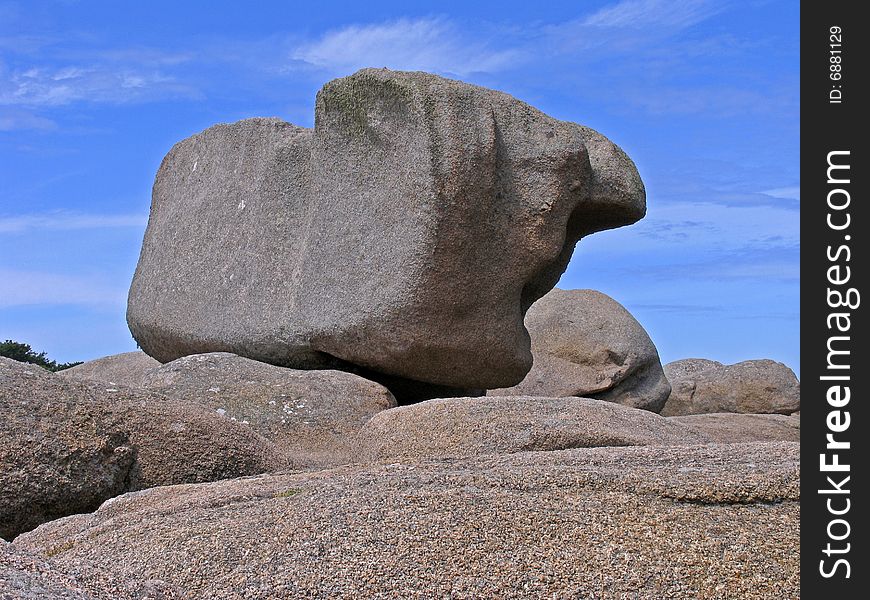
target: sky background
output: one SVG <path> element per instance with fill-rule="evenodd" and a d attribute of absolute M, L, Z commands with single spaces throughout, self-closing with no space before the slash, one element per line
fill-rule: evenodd
<path fill-rule="evenodd" d="M 727 362 L 770 357 L 799 370 L 799 2 L 789 1 L 638 0 L 573 2 L 236 2 L 0 1 L 0 338 L 29 343 L 58 361 L 86 360 L 135 348 L 124 319 L 126 297 L 147 220 L 152 181 L 161 160 L 174 143 L 216 123 L 256 116 L 277 116 L 301 126 L 312 126 L 315 93 L 324 82 L 365 67 L 424 70 L 505 91 L 557 118 L 590 125 L 620 145 L 635 161 L 648 189 L 648 216 L 636 225 L 582 239 L 558 287 L 600 289 L 626 306 L 648 330 L 664 362 L 686 357 L 705 357 Z"/>

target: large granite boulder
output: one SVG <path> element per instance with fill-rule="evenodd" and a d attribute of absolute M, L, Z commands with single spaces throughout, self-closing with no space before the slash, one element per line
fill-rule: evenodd
<path fill-rule="evenodd" d="M 593 290 L 568 290 L 554 289 L 532 305 L 526 315 L 525 324 L 530 334 L 534 363 L 530 372 L 518 385 L 504 389 L 489 390 L 488 395 L 578 396 L 601 399 L 655 412 L 660 411 L 670 392 L 670 386 L 666 378 L 655 346 L 642 326 L 622 305 L 603 293 Z"/>
<path fill-rule="evenodd" d="M 159 367 L 161 363 L 141 351 L 135 351 L 108 356 L 85 362 L 76 366 L 58 372 L 60 376 L 104 382 L 111 385 L 122 385 L 130 387 L 140 387 L 144 374 L 153 369 Z"/>
<path fill-rule="evenodd" d="M 129 296 L 127 320 L 142 350 L 164 363 L 189 354 L 222 351 L 293 368 L 364 368 L 390 376 L 442 386 L 481 389 L 510 386 L 522 380 L 533 362 L 523 321 L 526 309 L 556 284 L 581 236 L 635 222 L 645 214 L 645 190 L 633 162 L 615 145 L 591 129 L 552 118 L 506 94 L 424 73 L 368 69 L 326 84 L 317 95 L 314 129 L 303 129 L 277 119 L 252 119 L 212 128 L 176 144 L 163 161 L 155 180 L 150 218 Z"/>
<path fill-rule="evenodd" d="M 729 365 L 703 359 L 686 359 L 670 363 L 663 368 L 673 390 L 660 414 L 667 416 L 728 412 L 735 413 L 775 413 L 788 415 L 800 409 L 800 383 L 792 370 L 784 364 L 770 360 L 751 360 Z"/>
<path fill-rule="evenodd" d="M 669 417 L 671 421 L 690 427 L 705 437 L 711 442 L 720 443 L 739 443 L 761 441 L 783 441 L 800 442 L 800 416 L 790 416 L 774 414 L 709 413 Z"/>
<path fill-rule="evenodd" d="M 599 448 L 353 466 L 313 473 L 269 475 L 203 484 L 157 488 L 116 498 L 92 514 L 79 515 L 44 525 L 16 539 L 14 546 L 48 556 L 60 569 L 83 560 L 116 574 L 118 580 L 156 578 L 182 589 L 191 598 L 407 598 L 411 597 L 504 598 L 796 598 L 800 596 L 800 508 L 799 445 L 792 442 L 695 446 Z"/>
<path fill-rule="evenodd" d="M 210 353 L 183 357 L 148 372 L 141 381 L 144 388 L 164 394 L 190 405 L 203 405 L 234 421 L 243 423 L 273 442 L 294 466 L 321 466 L 352 459 L 352 441 L 360 428 L 376 413 L 397 406 L 391 393 L 383 386 L 349 373 L 331 370 L 302 371 L 270 365 L 227 353 Z"/>
<path fill-rule="evenodd" d="M 0 537 L 9 539 L 48 520 L 95 509 L 105 500 L 127 491 L 172 484 L 202 482 L 264 472 L 282 465 L 270 443 L 246 426 L 232 421 L 206 408 L 187 405 L 155 393 L 62 378 L 39 367 L 0 357 L 0 474 Z"/>
<path fill-rule="evenodd" d="M 400 460 L 431 457 L 459 457 L 489 454 L 506 454 L 531 450 L 548 451 L 587 447 L 651 445 L 686 445 L 707 443 L 706 436 L 651 412 L 599 400 L 572 397 L 558 398 L 512 397 L 495 397 L 437 399 L 384 411 L 374 416 L 360 432 L 360 456 L 368 460 Z"/>

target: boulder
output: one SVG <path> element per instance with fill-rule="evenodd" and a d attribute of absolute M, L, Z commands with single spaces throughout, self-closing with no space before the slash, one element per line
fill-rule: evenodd
<path fill-rule="evenodd" d="M 599 399 L 656 412 L 660 411 L 670 392 L 670 386 L 666 378 L 655 346 L 642 326 L 622 305 L 603 293 L 593 290 L 568 290 L 554 289 L 531 306 L 525 318 L 525 324 L 530 334 L 534 364 L 525 379 L 512 388 L 489 390 L 488 395 L 580 396 Z"/>
<path fill-rule="evenodd" d="M 556 450 L 587 447 L 649 445 L 681 445 L 706 443 L 706 437 L 656 414 L 599 400 L 572 397 L 546 398 L 505 396 L 496 397 L 436 399 L 388 410 L 375 415 L 360 432 L 360 456 L 368 460 L 404 460 L 410 458 L 472 456 L 487 454 L 505 454 L 533 450 Z"/>
<path fill-rule="evenodd" d="M 687 359 L 669 363 L 664 369 L 673 389 L 661 413 L 667 416 L 728 412 L 735 413 L 775 413 L 787 415 L 800 409 L 800 383 L 792 370 L 784 364 L 770 360 L 750 360 L 731 365 L 700 359 Z"/>
<path fill-rule="evenodd" d="M 738 443 L 760 441 L 800 441 L 800 417 L 771 414 L 707 413 L 703 414 L 668 417 L 672 421 L 689 427 L 706 437 L 710 442 L 721 443 Z"/>
<path fill-rule="evenodd" d="M 59 568 L 83 560 L 116 574 L 117 578 L 158 578 L 183 590 L 192 598 L 384 598 L 431 597 L 490 598 L 796 598 L 800 596 L 800 512 L 799 445 L 794 442 L 695 446 L 599 448 L 355 466 L 312 473 L 268 475 L 203 484 L 157 488 L 116 498 L 95 512 L 49 523 L 16 539 L 15 547 L 51 556 Z"/>
<path fill-rule="evenodd" d="M 504 93 L 423 73 L 368 69 L 327 83 L 317 94 L 314 129 L 304 129 L 273 118 L 218 125 L 176 144 L 164 159 L 155 179 L 149 222 L 129 296 L 127 318 L 132 334 L 145 352 L 164 363 L 189 354 L 223 351 L 290 368 L 362 368 L 394 377 L 445 387 L 483 389 L 515 385 L 526 375 L 533 362 L 523 316 L 529 305 L 555 285 L 581 236 L 635 222 L 645 214 L 645 191 L 634 164 L 617 146 L 593 130 L 550 117 Z"/>
<path fill-rule="evenodd" d="M 60 376 L 81 379 L 92 380 L 114 385 L 122 385 L 130 387 L 140 387 L 145 372 L 158 367 L 162 364 L 141 351 L 135 351 L 108 356 L 87 362 L 58 372 Z"/>
<path fill-rule="evenodd" d="M 270 365 L 227 353 L 210 353 L 183 357 L 151 371 L 143 377 L 143 388 L 162 393 L 188 405 L 203 405 L 230 419 L 244 424 L 273 442 L 297 466 L 314 466 L 332 464 L 350 459 L 350 444 L 359 429 L 376 413 L 397 406 L 391 393 L 383 386 L 346 372 L 329 370 L 302 371 Z"/>
<path fill-rule="evenodd" d="M 280 465 L 271 444 L 249 428 L 201 407 L 188 406 L 159 394 L 60 377 L 39 367 L 0 357 L 0 440 L 0 538 L 9 539 L 48 520 L 95 509 L 105 500 L 127 491 L 162 485 L 213 480 L 260 473 Z"/>

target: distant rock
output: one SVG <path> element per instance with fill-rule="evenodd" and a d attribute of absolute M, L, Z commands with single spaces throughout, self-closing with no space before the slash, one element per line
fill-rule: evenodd
<path fill-rule="evenodd" d="M 65 377 L 98 381 L 113 385 L 122 385 L 130 387 L 137 387 L 141 385 L 143 375 L 150 370 L 158 367 L 162 364 L 141 351 L 136 351 L 112 355 L 86 362 L 71 368 L 59 371 L 58 374 Z"/>
<path fill-rule="evenodd" d="M 464 389 L 506 387 L 520 382 L 533 363 L 522 318 L 528 306 L 556 284 L 581 236 L 635 222 L 645 214 L 645 190 L 633 162 L 618 147 L 591 129 L 552 118 L 506 94 L 424 73 L 368 69 L 327 83 L 317 95 L 314 129 L 303 129 L 277 119 L 252 119 L 210 128 L 175 145 L 163 161 L 155 181 L 149 222 L 129 297 L 127 317 L 131 331 L 144 351 L 164 363 L 189 354 L 223 351 L 286 367 L 354 369 L 358 367 L 406 380 Z M 434 393 L 412 390 L 417 399 Z"/>
<path fill-rule="evenodd" d="M 775 413 L 787 415 L 800 409 L 800 384 L 793 371 L 784 364 L 770 360 L 751 360 L 729 365 L 702 359 L 686 359 L 670 363 L 663 368 L 671 385 L 672 391 L 661 413 L 666 416 L 728 412 L 735 413 Z"/>
<path fill-rule="evenodd" d="M 9 539 L 48 520 L 96 509 L 103 501 L 124 492 L 156 486 L 207 481 L 260 473 L 280 465 L 271 444 L 244 425 L 235 423 L 201 407 L 184 405 L 159 394 L 60 377 L 38 367 L 0 357 L 0 440 L 0 537 Z"/>
<path fill-rule="evenodd" d="M 274 366 L 227 353 L 209 353 L 183 357 L 151 371 L 143 377 L 143 387 L 172 397 L 187 405 L 203 405 L 234 421 L 243 423 L 273 442 L 289 458 L 289 462 L 296 467 L 326 465 L 349 460 L 350 444 L 359 429 L 376 413 L 397 406 L 391 393 L 383 386 L 346 372 L 327 370 L 302 371 Z"/>
<path fill-rule="evenodd" d="M 800 417 L 773 414 L 709 413 L 703 414 L 668 417 L 672 421 L 690 427 L 704 436 L 711 442 L 720 443 L 739 443 L 761 441 L 783 441 L 800 442 Z"/>
<path fill-rule="evenodd" d="M 178 587 L 191 598 L 405 598 L 419 596 L 473 598 L 796 598 L 800 596 L 800 481 L 799 444 L 792 443 L 656 447 L 599 448 L 353 466 L 312 473 L 268 475 L 203 484 L 157 488 L 117 498 L 95 512 L 50 523 L 15 540 L 16 548 L 51 555 L 59 569 L 83 561 L 115 574 L 122 581 L 148 576 Z"/>
<path fill-rule="evenodd" d="M 411 458 L 471 456 L 487 454 L 505 454 L 533 450 L 557 450 L 587 447 L 649 445 L 682 445 L 704 443 L 707 439 L 691 429 L 649 412 L 599 400 L 569 397 L 562 398 L 506 397 L 437 399 L 384 411 L 374 416 L 360 432 L 361 456 L 369 460 L 403 460 Z"/>
<path fill-rule="evenodd" d="M 524 321 L 530 334 L 534 362 L 532 369 L 522 382 L 511 388 L 490 390 L 489 395 L 577 396 L 595 398 L 656 412 L 661 409 L 670 392 L 670 386 L 664 374 L 656 348 L 644 329 L 626 309 L 607 295 L 594 290 L 568 290 L 554 289 L 531 306 Z"/>

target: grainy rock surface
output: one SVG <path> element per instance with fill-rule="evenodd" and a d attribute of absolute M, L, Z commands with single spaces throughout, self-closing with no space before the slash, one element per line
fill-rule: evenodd
<path fill-rule="evenodd" d="M 172 600 L 185 598 L 178 590 L 160 581 L 144 581 L 134 578 L 122 581 L 108 572 L 92 568 L 77 561 L 69 561 L 64 570 L 60 569 L 49 560 L 22 550 L 0 539 L 0 600 L 115 600 L 124 599 L 149 600 Z"/>
<path fill-rule="evenodd" d="M 98 381 L 113 385 L 124 385 L 130 387 L 140 387 L 145 372 L 158 367 L 162 364 L 141 351 L 135 351 L 103 357 L 57 372 L 63 377 Z"/>
<path fill-rule="evenodd" d="M 50 565 L 42 558 L 16 548 L 7 542 L 0 540 L 0 600 L 92 600 L 92 596 L 85 591 L 74 578 L 62 572 Z"/>
<path fill-rule="evenodd" d="M 771 414 L 709 413 L 705 414 L 668 417 L 671 421 L 690 427 L 712 442 L 721 443 L 730 443 L 764 441 L 800 441 L 800 417 Z"/>
<path fill-rule="evenodd" d="M 578 396 L 596 398 L 657 412 L 661 409 L 670 392 L 670 386 L 666 378 L 655 346 L 642 326 L 622 305 L 603 293 L 593 290 L 568 290 L 554 289 L 531 306 L 525 317 L 525 324 L 530 334 L 534 363 L 531 370 L 522 382 L 512 388 L 491 390 L 488 395 Z"/>
<path fill-rule="evenodd" d="M 157 578 L 177 586 L 195 598 L 371 598 L 492 597 L 746 599 L 799 598 L 799 445 L 771 443 L 671 447 L 596 448 L 434 461 L 343 467 L 335 470 L 289 475 L 268 475 L 204 484 L 157 488 L 113 499 L 93 514 L 74 516 L 50 523 L 17 539 L 14 545 L 30 551 L 52 554 L 58 567 L 84 560 L 124 578 Z"/>
<path fill-rule="evenodd" d="M 374 414 L 396 406 L 396 401 L 385 387 L 349 373 L 331 370 L 302 371 L 270 365 L 227 353 L 210 353 L 183 357 L 151 371 L 143 377 L 142 387 L 169 396 L 189 405 L 203 405 L 235 421 L 243 423 L 273 442 L 295 466 L 314 466 L 347 462 L 351 459 L 351 442 L 358 431 Z"/>
<path fill-rule="evenodd" d="M 729 365 L 703 359 L 687 359 L 670 363 L 664 367 L 666 375 L 671 384 L 672 391 L 661 413 L 666 416 L 727 412 L 738 413 L 775 413 L 788 415 L 800 409 L 800 384 L 793 371 L 784 364 L 770 360 L 751 360 Z"/>
<path fill-rule="evenodd" d="M 326 84 L 317 96 L 313 131 L 273 119 L 254 119 L 216 126 L 176 144 L 163 161 L 155 180 L 150 218 L 129 297 L 127 317 L 133 335 L 145 352 L 164 363 L 189 354 L 224 351 L 279 365 L 298 368 L 359 366 L 392 376 L 436 385 L 480 389 L 509 386 L 521 381 L 533 362 L 522 317 L 529 305 L 555 285 L 581 236 L 635 222 L 645 214 L 645 191 L 634 164 L 617 146 L 591 129 L 552 118 L 506 94 L 424 73 L 368 69 Z"/>
<path fill-rule="evenodd" d="M 587 447 L 649 445 L 684 445 L 705 443 L 708 439 L 694 430 L 647 411 L 623 406 L 605 401 L 572 397 L 548 398 L 504 396 L 497 397 L 437 399 L 378 413 L 360 431 L 360 456 L 370 460 L 398 460 L 433 457 L 455 457 L 512 453 L 530 450 L 540 451 Z"/>
<path fill-rule="evenodd" d="M 279 465 L 271 444 L 248 428 L 201 407 L 184 405 L 159 394 L 62 378 L 39 367 L 0 357 L 0 452 L 0 537 L 9 539 L 48 520 L 71 514 L 94 510 L 102 501 L 124 492 L 159 485 L 208 481 L 264 472 Z"/>

